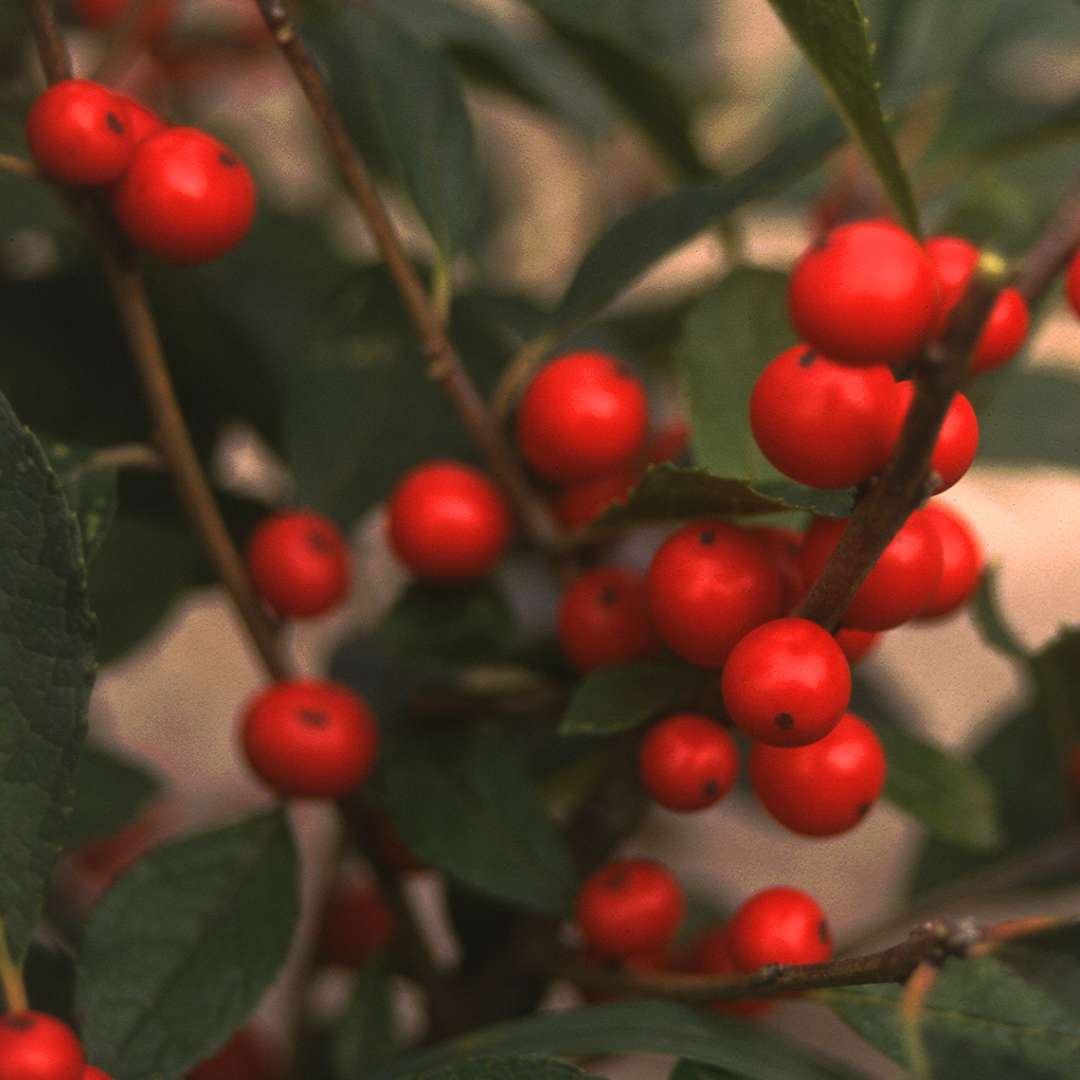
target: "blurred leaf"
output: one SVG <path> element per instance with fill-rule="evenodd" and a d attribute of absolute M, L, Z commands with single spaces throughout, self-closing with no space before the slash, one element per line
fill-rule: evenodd
<path fill-rule="evenodd" d="M 713 290 L 696 303 L 686 321 L 677 352 L 689 406 L 695 461 L 717 476 L 734 476 L 754 481 L 779 478 L 779 474 L 765 459 L 751 434 L 747 401 L 761 371 L 780 352 L 796 343 L 787 314 L 787 274 L 756 268 L 735 269 Z"/>
<path fill-rule="evenodd" d="M 1045 1080 L 1072 1075 L 1080 1050 L 1080 1016 L 1051 995 L 1023 979 L 997 958 L 986 957 L 977 959 L 947 960 L 924 1005 L 922 1030 L 936 1075 L 944 1077 L 978 1077 L 982 1080 Z M 909 1065 L 899 1014 L 900 987 L 869 986 L 821 991 L 814 995 L 829 1004 L 851 1027 L 901 1065 Z"/>
<path fill-rule="evenodd" d="M 677 249 L 704 230 L 747 203 L 768 197 L 820 163 L 843 139 L 841 127 L 830 117 L 791 137 L 746 170 L 729 178 L 703 181 L 658 198 L 628 213 L 605 230 L 586 254 L 552 316 L 553 333 L 559 335 L 588 320 L 618 296 L 663 257 Z"/>
<path fill-rule="evenodd" d="M 747 1080 L 851 1080 L 859 1074 L 845 1067 L 817 1060 L 778 1032 L 734 1018 L 698 1011 L 679 1004 L 657 1001 L 634 1001 L 539 1015 L 477 1031 L 407 1056 L 376 1075 L 378 1080 L 389 1080 L 443 1068 L 469 1056 L 548 1054 L 579 1056 L 640 1053 L 677 1056 L 723 1068 Z"/>
<path fill-rule="evenodd" d="M 385 753 L 370 789 L 378 807 L 391 818 L 408 848 L 422 861 L 434 866 L 471 888 L 543 914 L 564 915 L 571 908 L 576 883 L 569 853 L 553 823 L 548 819 L 539 793 L 515 750 L 500 736 L 477 731 L 402 739 Z"/>
<path fill-rule="evenodd" d="M 397 1051 L 399 1042 L 394 1011 L 392 972 L 387 954 L 380 954 L 365 965 L 354 978 L 348 1003 L 334 1030 L 332 1056 L 335 1075 L 342 1080 L 357 1080 L 391 1059 Z"/>
<path fill-rule="evenodd" d="M 791 35 L 833 96 L 839 110 L 878 174 L 907 228 L 919 235 L 918 213 L 908 180 L 885 122 L 878 94 L 865 18 L 856 0 L 770 0 L 771 5 L 783 21 Z"/>
<path fill-rule="evenodd" d="M 1080 628 L 1064 628 L 1043 648 L 1030 656 L 1030 669 L 1035 685 L 1037 704 L 1052 739 L 1055 743 L 1063 761 L 1071 748 L 1080 744 Z"/>
<path fill-rule="evenodd" d="M 998 395 L 980 417 L 980 463 L 1013 465 L 1044 464 L 1080 468 L 1080 436 L 1077 429 L 1080 418 L 1080 379 L 1064 371 L 1032 370 L 1019 371 L 1010 381 L 1007 394 Z"/>
<path fill-rule="evenodd" d="M 478 1057 L 422 1074 L 423 1080 L 600 1080 L 592 1074 L 588 1074 L 569 1064 L 548 1058 L 536 1057 Z"/>
<path fill-rule="evenodd" d="M 560 734 L 567 735 L 610 734 L 629 730 L 661 715 L 684 710 L 697 700 L 708 678 L 707 673 L 685 664 L 656 662 L 620 665 L 602 668 L 589 674 L 578 686 L 560 725 Z"/>
<path fill-rule="evenodd" d="M 161 780 L 149 769 L 112 750 L 89 742 L 84 746 L 80 759 L 73 813 L 67 823 L 65 847 L 76 848 L 93 841 L 111 837 L 132 823 L 161 789 Z"/>
<path fill-rule="evenodd" d="M 178 1075 L 215 1052 L 244 1021 L 277 974 L 287 954 L 298 912 L 298 865 L 291 830 L 283 809 L 277 809 L 157 848 L 134 865 L 95 907 L 84 937 L 79 962 L 78 1011 L 82 1018 L 81 1032 L 88 1059 L 123 1080 L 149 1080 Z"/>
<path fill-rule="evenodd" d="M 991 565 L 984 569 L 971 609 L 975 623 L 985 643 L 1007 656 L 1015 658 L 1026 658 L 1027 652 L 1008 625 L 999 606 L 997 596 L 997 570 Z"/>
<path fill-rule="evenodd" d="M 47 884 L 62 847 L 74 800 L 76 769 L 86 730 L 86 711 L 94 674 L 94 619 L 87 601 L 86 571 L 78 530 L 40 444 L 16 416 L 6 398 L 0 395 L 0 590 L 0 860 L 0 927 L 16 960 L 23 956 L 42 906 Z"/>
<path fill-rule="evenodd" d="M 483 181 L 476 155 L 472 128 L 458 77 L 446 55 L 425 45 L 380 6 L 367 5 L 341 10 L 333 18 L 311 20 L 304 33 L 328 71 L 335 101 L 352 136 L 362 152 L 374 140 L 378 156 L 407 191 L 445 259 L 468 246 L 478 222 Z"/>
<path fill-rule="evenodd" d="M 45 441 L 43 445 L 52 467 L 61 481 L 68 506 L 76 515 L 81 535 L 84 556 L 88 562 L 92 561 L 105 537 L 116 513 L 117 503 L 117 471 L 115 467 L 96 463 L 92 449 L 54 441 Z"/>

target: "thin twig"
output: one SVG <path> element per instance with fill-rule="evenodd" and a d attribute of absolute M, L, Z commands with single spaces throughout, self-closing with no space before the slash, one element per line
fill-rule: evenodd
<path fill-rule="evenodd" d="M 85 459 L 65 474 L 67 478 L 72 479 L 83 474 L 105 468 L 132 469 L 155 472 L 162 471 L 166 466 L 161 454 L 156 448 L 148 444 L 130 443 L 105 447 L 92 453 Z"/>
<path fill-rule="evenodd" d="M 1065 267 L 1080 244 L 1080 182 L 1076 182 L 1063 198 L 1050 221 L 1028 253 L 1014 281 L 1014 286 L 1030 304 L 1044 295 L 1056 277 Z"/>
<path fill-rule="evenodd" d="M 283 0 L 256 0 L 262 15 L 315 114 L 338 170 L 369 228 L 420 341 L 429 376 L 440 385 L 487 462 L 488 467 L 511 500 L 528 534 L 541 548 L 552 549 L 559 531 L 547 506 L 534 491 L 490 410 L 469 376 L 409 258 L 367 168 L 351 142 L 346 127 L 333 104 L 324 81 Z"/>
<path fill-rule="evenodd" d="M 39 176 L 36 166 L 30 161 L 12 154 L 0 153 L 0 171 L 26 178 L 35 178 Z"/>
<path fill-rule="evenodd" d="M 28 1009 L 29 1004 L 21 969 L 12 956 L 8 944 L 4 922 L 0 917 L 0 984 L 7 1009 L 12 1012 L 23 1012 Z"/>
<path fill-rule="evenodd" d="M 51 85 L 73 77 L 73 68 L 70 56 L 58 25 L 52 0 L 31 0 L 30 10 L 31 22 L 37 50 L 47 82 Z"/>
<path fill-rule="evenodd" d="M 931 1080 L 932 1072 L 931 1061 L 922 1032 L 922 1022 L 926 1000 L 933 988 L 941 969 L 941 964 L 935 956 L 921 961 L 907 980 L 901 1000 L 899 1011 L 902 1034 L 907 1052 L 912 1080 Z"/>

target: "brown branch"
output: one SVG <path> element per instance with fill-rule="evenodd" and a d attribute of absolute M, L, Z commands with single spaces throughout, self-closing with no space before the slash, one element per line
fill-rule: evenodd
<path fill-rule="evenodd" d="M 31 0 L 30 9 L 31 22 L 37 50 L 47 82 L 51 85 L 73 77 L 73 68 L 70 56 L 58 25 L 52 0 Z"/>
<path fill-rule="evenodd" d="M 1066 266 L 1080 243 L 1080 181 L 1069 189 L 1042 233 L 1028 253 L 1013 284 L 1029 303 L 1039 300 L 1047 291 L 1055 278 Z"/>
<path fill-rule="evenodd" d="M 369 228 L 420 341 L 429 376 L 440 385 L 487 462 L 490 471 L 508 495 L 531 539 L 545 550 L 554 547 L 559 531 L 545 502 L 533 491 L 514 453 L 465 368 L 406 253 L 401 240 L 367 168 L 351 142 L 346 127 L 333 104 L 324 81 L 283 0 L 255 0 L 264 19 L 295 76 L 320 125 L 337 168 Z"/>

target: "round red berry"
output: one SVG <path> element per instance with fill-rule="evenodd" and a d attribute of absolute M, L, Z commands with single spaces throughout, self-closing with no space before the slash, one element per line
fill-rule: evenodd
<path fill-rule="evenodd" d="M 844 224 L 833 229 L 806 252 L 794 268 L 789 285 L 789 312 L 799 337 L 834 361 L 855 365 L 892 364 L 907 359 L 920 348 L 933 328 L 937 307 L 937 291 L 932 267 L 921 246 L 911 235 L 892 222 L 877 220 Z"/>
<path fill-rule="evenodd" d="M 263 1039 L 250 1028 L 243 1028 L 236 1032 L 222 1048 L 212 1057 L 203 1061 L 187 1074 L 187 1080 L 277 1080 L 281 1073 Z"/>
<path fill-rule="evenodd" d="M 889 449 L 881 430 L 889 423 L 894 406 L 895 382 L 890 370 L 882 365 L 856 367 L 835 363 L 809 347 L 802 345 L 786 350 L 769 363 L 755 383 L 750 400 L 750 421 L 753 435 L 764 456 L 785 475 L 798 482 L 821 488 L 840 488 L 860 484 L 878 471 L 887 460 Z"/>
<path fill-rule="evenodd" d="M 548 364 L 533 380 L 522 398 L 517 419 L 518 442 L 523 456 L 535 473 L 554 482 L 564 483 L 604 473 L 630 464 L 641 449 L 647 433 L 648 407 L 645 391 L 637 377 L 610 356 L 591 352 L 575 352 L 561 357 Z"/>
<path fill-rule="evenodd" d="M 662 950 L 674 940 L 685 910 L 685 899 L 681 887 L 669 871 L 658 863 L 645 859 L 623 859 L 606 864 L 586 879 L 578 895 L 575 916 L 585 944 L 600 954 L 622 957 Z"/>
<path fill-rule="evenodd" d="M 243 718 L 242 735 L 248 762 L 259 777 L 281 795 L 333 798 L 351 791 L 368 775 L 374 763 L 378 742 L 378 729 L 371 710 L 360 697 L 341 685 L 311 680 L 280 682 L 259 693 L 248 705 Z"/>
<path fill-rule="evenodd" d="M 1026 338 L 1030 319 L 1026 301 L 1016 289 L 1008 287 L 1001 291 L 993 307 L 971 357 L 970 366 L 971 373 L 981 373 L 1001 366 L 1014 356 Z M 938 284 L 940 301 L 937 328 L 939 333 L 944 329 L 950 315 L 966 289 L 978 259 L 978 249 L 966 240 L 952 236 L 939 236 L 926 241 L 925 250 L 933 266 Z"/>
<path fill-rule="evenodd" d="M 749 771 L 752 785 L 764 807 L 781 824 L 795 832 L 812 836 L 832 836 L 846 831 L 858 824 L 873 805 L 883 789 L 886 773 L 886 758 L 876 734 L 862 719 L 846 712 L 834 729 L 820 740 L 802 747 L 782 748 L 755 742 L 750 752 Z"/>
<path fill-rule="evenodd" d="M 735 645 L 750 629 L 778 615 L 781 601 L 780 577 L 775 562 L 766 547 L 750 532 L 717 520 L 692 523 L 673 534 L 654 556 L 648 575 L 649 601 L 654 622 L 667 645 L 687 661 L 705 668 L 720 668 Z"/>
<path fill-rule="evenodd" d="M 351 882 L 336 888 L 324 907 L 319 928 L 318 946 L 320 955 L 329 963 L 355 969 L 361 968 L 377 953 L 390 944 L 396 934 L 397 922 L 395 913 L 381 893 L 373 887 Z"/>
<path fill-rule="evenodd" d="M 1068 267 L 1065 280 L 1065 292 L 1067 300 L 1074 313 L 1080 318 L 1080 250 L 1072 258 Z"/>
<path fill-rule="evenodd" d="M 134 245 L 176 264 L 198 264 L 215 258 L 234 248 L 246 236 L 255 214 L 256 194 L 254 182 L 248 169 L 232 150 L 205 132 L 189 127 L 175 127 L 161 131 L 138 144 L 130 165 L 113 191 L 113 208 L 118 222 Z"/>
<path fill-rule="evenodd" d="M 882 636 L 880 632 L 860 630 L 848 627 L 842 627 L 836 632 L 835 637 L 837 642 L 851 666 L 858 663 L 879 646 Z"/>
<path fill-rule="evenodd" d="M 886 548 L 857 590 L 843 617 L 844 625 L 863 630 L 885 630 L 902 624 L 923 611 L 937 587 L 942 573 L 942 548 L 933 523 L 926 518 L 925 511 L 915 510 Z M 805 578 L 809 583 L 817 580 L 846 527 L 846 519 L 816 518 L 807 533 L 801 554 Z"/>
<path fill-rule="evenodd" d="M 55 84 L 38 97 L 28 115 L 26 132 L 31 154 L 40 170 L 56 182 L 77 186 L 105 185 L 117 180 L 132 163 L 135 149 L 133 134 L 124 102 L 108 88 L 88 80 L 71 79 Z"/>
<path fill-rule="evenodd" d="M 247 557 L 250 576 L 257 591 L 266 603 L 281 617 L 302 618 L 320 615 L 336 607 L 348 592 L 350 581 L 349 552 L 344 538 L 334 523 L 321 515 L 308 511 L 287 511 L 269 517 L 256 528 L 248 544 Z"/>
<path fill-rule="evenodd" d="M 624 503 L 641 478 L 641 470 L 636 466 L 631 465 L 587 479 L 574 482 L 559 490 L 553 498 L 552 505 L 556 518 L 565 528 L 572 529 L 582 528 L 590 524 L 613 504 Z"/>
<path fill-rule="evenodd" d="M 957 392 L 950 403 L 933 449 L 930 466 L 935 478 L 934 494 L 940 493 L 957 483 L 967 472 L 975 458 L 979 443 L 979 425 L 977 416 L 968 398 L 962 393 Z M 894 410 L 890 421 L 886 421 L 884 439 L 891 451 L 898 440 L 915 394 L 914 382 L 904 381 L 896 385 Z"/>
<path fill-rule="evenodd" d="M 125 107 L 134 145 L 137 146 L 148 138 L 166 129 L 166 123 L 157 113 L 136 99 L 120 92 L 116 92 L 116 97 L 123 102 Z"/>
<path fill-rule="evenodd" d="M 85 1062 L 81 1046 L 74 1032 L 65 1024 L 52 1016 L 37 1011 L 22 1011 L 0 1015 L 0 1076 L 5 1080 L 81 1080 Z"/>
<path fill-rule="evenodd" d="M 684 966 L 687 972 L 704 975 L 723 975 L 734 974 L 737 970 L 730 954 L 728 927 L 721 925 L 702 934 L 688 949 Z M 770 1008 L 772 1003 L 765 999 L 736 999 L 738 1000 L 710 1002 L 707 1007 L 713 1011 L 746 1017 L 759 1015 Z"/>
<path fill-rule="evenodd" d="M 670 810 L 684 812 L 700 810 L 717 803 L 731 790 L 738 776 L 738 751 L 730 734 L 715 720 L 708 716 L 694 713 L 683 713 L 666 717 L 655 724 L 642 743 L 639 755 L 640 772 L 645 789 L 656 802 Z"/>
<path fill-rule="evenodd" d="M 772 745 L 784 747 L 800 746 L 819 740 L 836 726 L 848 705 L 851 693 L 851 675 L 847 659 L 831 634 L 813 622 L 798 618 L 783 618 L 768 622 L 747 634 L 733 649 L 722 671 L 721 686 L 725 706 L 734 724 L 753 738 Z"/>
<path fill-rule="evenodd" d="M 636 570 L 620 567 L 605 567 L 585 574 L 575 580 L 564 593 L 558 613 L 558 639 L 564 655 L 577 671 L 584 673 L 609 665 L 643 659 L 655 655 L 662 646 L 650 616 L 645 577 Z"/>
<path fill-rule="evenodd" d="M 510 534 L 510 515 L 502 495 L 483 473 L 469 466 L 450 461 L 435 461 L 415 468 L 405 475 L 392 493 L 389 503 L 389 535 L 393 549 L 404 564 L 421 579 L 439 582 L 455 582 L 482 577 L 492 570 L 506 549 Z"/>
<path fill-rule="evenodd" d="M 790 612 L 798 605 L 806 591 L 799 555 L 803 538 L 802 534 L 794 530 L 775 526 L 756 526 L 748 529 L 761 542 L 772 557 L 778 572 L 781 586 L 781 601 L 780 612 L 785 613 Z"/>
<path fill-rule="evenodd" d="M 957 511 L 932 501 L 924 510 L 927 519 L 933 526 L 940 542 L 943 554 L 943 570 L 938 584 L 926 606 L 922 609 L 921 616 L 935 618 L 949 615 L 965 605 L 977 589 L 984 567 L 984 559 L 980 543 L 970 524 Z"/>
<path fill-rule="evenodd" d="M 753 895 L 738 909 L 729 925 L 728 940 L 729 951 L 737 970 L 749 973 L 769 964 L 809 964 L 826 962 L 831 954 L 831 932 L 827 921 L 820 907 L 809 895 L 793 887 L 779 886 L 763 890 Z"/>

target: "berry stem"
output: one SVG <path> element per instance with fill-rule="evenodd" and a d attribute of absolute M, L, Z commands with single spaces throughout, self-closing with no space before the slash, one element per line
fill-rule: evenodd
<path fill-rule="evenodd" d="M 73 77 L 73 69 L 71 58 L 58 25 L 52 0 L 31 0 L 30 10 L 31 22 L 37 50 L 47 82 L 51 85 Z"/>
<path fill-rule="evenodd" d="M 506 491 L 531 539 L 546 551 L 555 548 L 559 532 L 545 503 L 535 494 L 497 422 L 468 373 L 407 254 L 403 244 L 364 161 L 353 146 L 345 126 L 330 97 L 327 87 L 283 0 L 256 0 L 262 15 L 310 105 L 323 132 L 336 165 L 352 197 L 369 228 L 420 341 L 429 376 L 441 386 L 500 485 Z"/>
<path fill-rule="evenodd" d="M 902 1036 L 910 1065 L 910 1074 L 913 1080 L 931 1080 L 932 1072 L 930 1058 L 923 1035 L 922 1026 L 925 1003 L 936 982 L 941 966 L 937 957 L 929 957 L 920 962 L 907 980 L 901 999 L 899 1011 Z"/>
<path fill-rule="evenodd" d="M 8 1011 L 17 1013 L 26 1011 L 30 1006 L 20 966 L 14 960 L 10 951 L 3 919 L 0 917 L 0 984 Z"/>
<path fill-rule="evenodd" d="M 5 153 L 0 153 L 0 172 L 5 172 L 14 175 L 29 178 L 34 178 L 38 176 L 37 169 L 31 161 L 17 156 Z"/>

